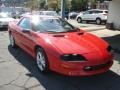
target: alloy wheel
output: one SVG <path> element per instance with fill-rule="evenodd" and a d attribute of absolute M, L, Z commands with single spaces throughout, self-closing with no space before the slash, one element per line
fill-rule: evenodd
<path fill-rule="evenodd" d="M 15 41 L 13 36 L 11 35 L 13 34 L 9 34 L 10 45 L 13 47 L 15 46 Z"/>
<path fill-rule="evenodd" d="M 96 19 L 96 24 L 99 24 L 97 25 L 101 24 L 101 19 L 97 18 L 99 19 Z"/>
<path fill-rule="evenodd" d="M 81 20 L 83 19 L 79 18 L 77 19 L 78 23 L 81 23 L 83 21 Z"/>
<path fill-rule="evenodd" d="M 40 47 L 37 51 L 36 59 L 37 63 L 37 65 L 40 71 L 42 72 L 46 72 L 48 69 L 48 64 L 45 53 L 43 51 Z"/>

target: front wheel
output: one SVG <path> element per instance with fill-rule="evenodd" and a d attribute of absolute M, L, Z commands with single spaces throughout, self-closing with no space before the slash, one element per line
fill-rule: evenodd
<path fill-rule="evenodd" d="M 100 25 L 101 23 L 102 22 L 100 18 L 97 18 L 96 20 L 96 24 Z"/>
<path fill-rule="evenodd" d="M 9 37 L 10 45 L 13 49 L 14 48 L 17 46 L 15 42 L 15 40 L 12 34 L 10 33 L 9 32 Z"/>
<path fill-rule="evenodd" d="M 42 73 L 48 72 L 49 71 L 48 62 L 47 55 L 46 55 L 44 50 L 41 48 L 37 48 L 36 55 L 36 59 L 37 65 L 39 69 Z"/>
<path fill-rule="evenodd" d="M 77 20 L 78 23 L 82 23 L 82 19 L 79 17 Z"/>

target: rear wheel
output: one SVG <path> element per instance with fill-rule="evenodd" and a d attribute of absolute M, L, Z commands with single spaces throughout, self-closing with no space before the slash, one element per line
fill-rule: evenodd
<path fill-rule="evenodd" d="M 87 24 L 89 24 L 89 21 L 86 21 Z"/>
<path fill-rule="evenodd" d="M 79 16 L 77 20 L 78 23 L 82 23 L 82 20 Z"/>
<path fill-rule="evenodd" d="M 14 48 L 17 46 L 15 42 L 15 40 L 12 34 L 10 33 L 9 32 L 9 37 L 10 45 L 13 49 Z"/>
<path fill-rule="evenodd" d="M 48 62 L 47 55 L 46 55 L 44 50 L 43 49 L 39 47 L 38 49 L 37 47 L 36 54 L 36 59 L 37 65 L 39 69 L 42 73 L 48 72 L 49 70 Z"/>
<path fill-rule="evenodd" d="M 96 20 L 96 24 L 100 25 L 101 23 L 102 22 L 100 18 L 97 18 Z"/>

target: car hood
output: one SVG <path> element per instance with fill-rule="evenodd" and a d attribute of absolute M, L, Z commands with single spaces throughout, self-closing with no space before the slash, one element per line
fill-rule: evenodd
<path fill-rule="evenodd" d="M 6 22 L 13 21 L 15 19 L 11 18 L 0 18 L 1 23 L 2 22 Z"/>
<path fill-rule="evenodd" d="M 98 51 L 101 50 L 106 49 L 108 45 L 105 41 L 98 37 L 89 33 L 83 32 L 85 33 L 78 32 L 77 33 L 73 33 L 57 34 L 51 34 L 47 35 L 44 37 L 42 38 L 46 38 L 46 42 L 50 44 L 54 47 L 59 51 L 62 53 L 69 53 L 67 54 L 71 53 L 74 53 L 85 54 Z"/>

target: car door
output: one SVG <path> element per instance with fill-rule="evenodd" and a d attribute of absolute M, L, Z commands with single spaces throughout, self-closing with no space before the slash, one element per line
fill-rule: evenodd
<path fill-rule="evenodd" d="M 103 15 L 102 13 L 104 12 L 101 10 L 96 10 L 94 16 L 94 20 L 96 20 L 96 18 L 100 18 L 100 20 Z M 104 14 L 104 16 L 105 16 L 105 15 Z M 106 16 L 107 16 L 107 15 L 106 14 Z"/>
<path fill-rule="evenodd" d="M 92 10 L 91 12 L 90 10 L 90 16 L 89 20 L 92 21 L 96 20 L 96 12 L 95 14 L 96 10 Z"/>
<path fill-rule="evenodd" d="M 82 20 L 92 20 L 93 18 L 93 11 L 87 11 L 83 13 Z"/>
<path fill-rule="evenodd" d="M 17 24 L 22 20 L 18 21 L 17 20 L 13 22 L 12 21 L 12 25 L 8 26 L 8 28 L 11 32 L 14 37 L 15 41 L 16 44 L 20 46 L 21 46 L 20 43 L 21 40 L 20 35 L 20 30 L 21 30 L 18 26 Z"/>
<path fill-rule="evenodd" d="M 18 25 L 21 30 L 20 33 L 21 42 L 20 42 L 22 46 L 22 48 L 30 54 L 32 55 L 32 54 L 34 50 L 35 42 L 34 44 L 34 39 L 32 35 L 31 25 L 31 21 L 29 17 L 28 19 L 27 17 L 23 19 Z"/>

